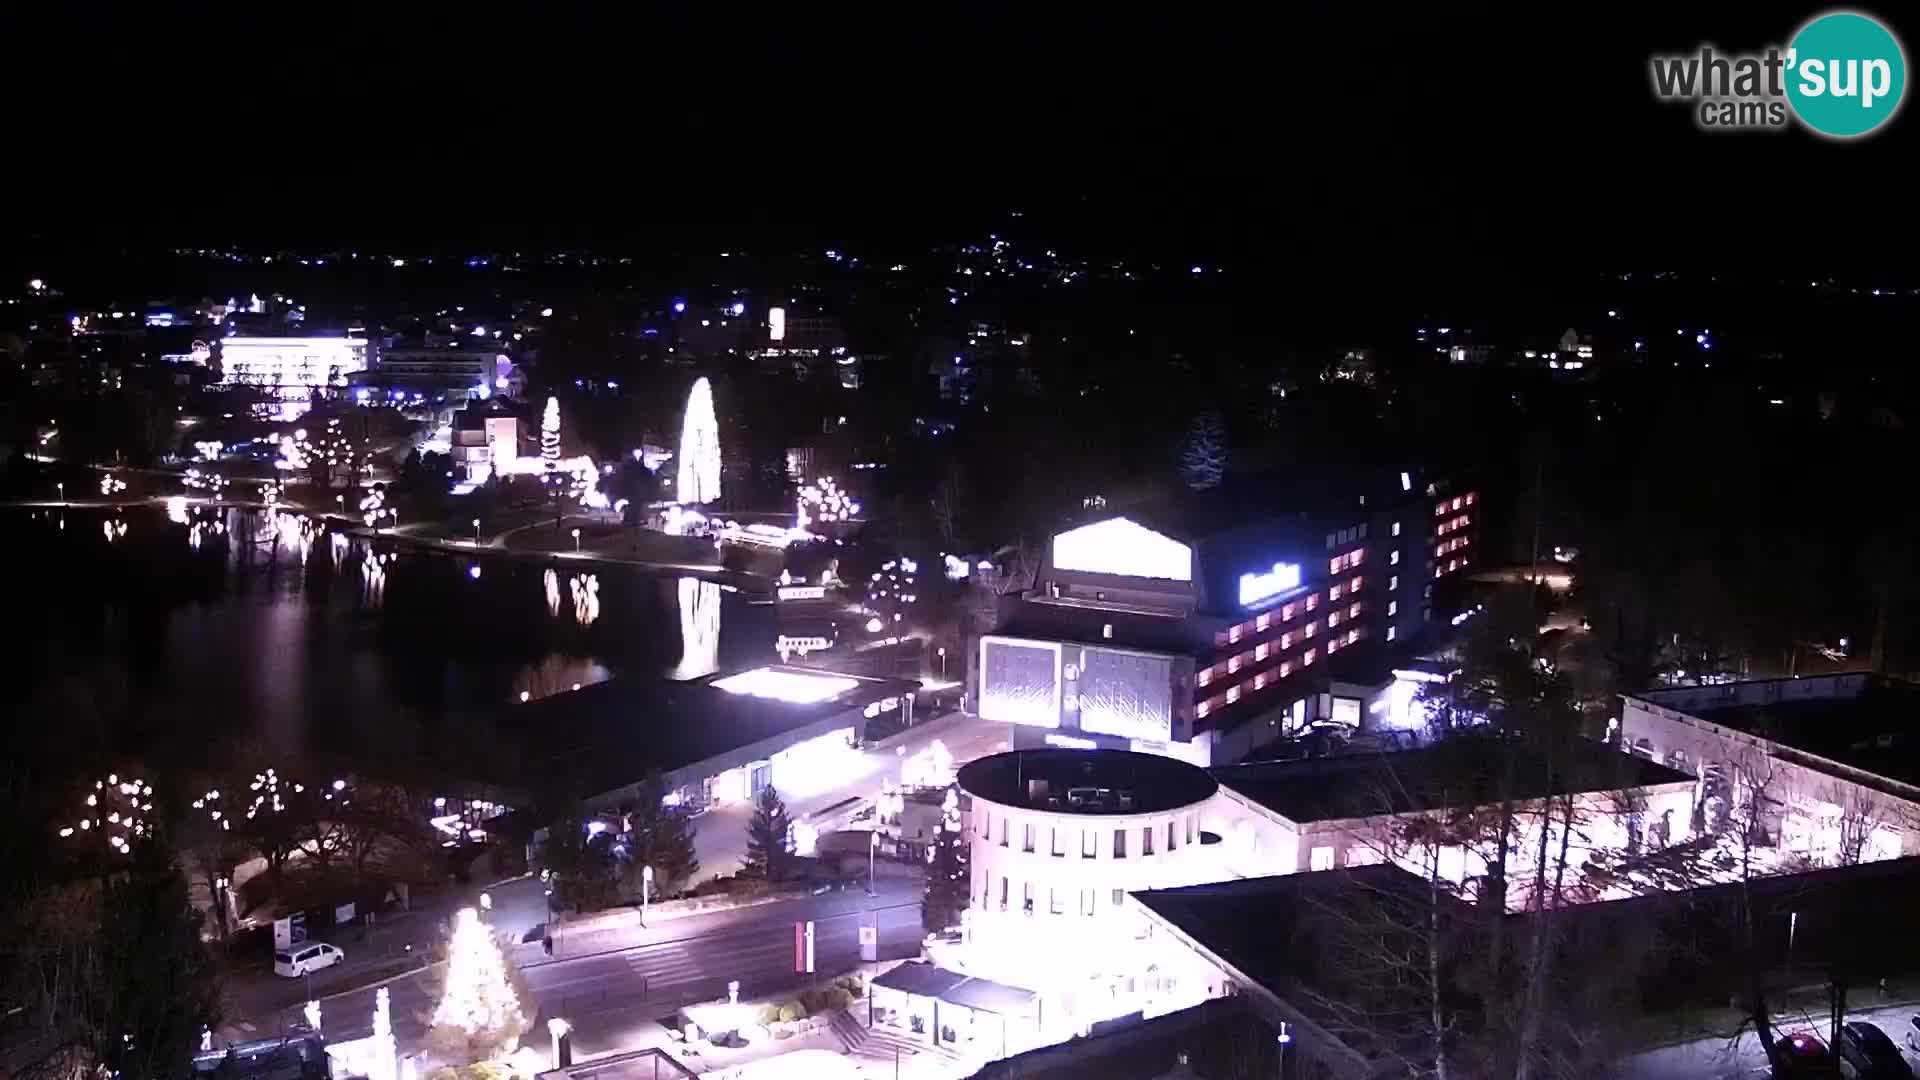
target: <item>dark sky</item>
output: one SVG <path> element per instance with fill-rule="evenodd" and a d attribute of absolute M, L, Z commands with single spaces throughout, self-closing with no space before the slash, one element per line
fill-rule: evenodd
<path fill-rule="evenodd" d="M 434 11 L 430 19 L 374 9 L 267 24 L 264 8 L 238 23 L 203 17 L 6 26 L 9 172 L 23 181 L 13 199 L 29 244 L 146 238 L 181 243 L 245 241 L 379 245 L 668 247 L 685 243 L 869 243 L 955 235 L 1008 209 L 1104 246 L 1363 265 L 1445 261 L 1486 267 L 1549 259 L 1899 264 L 1913 249 L 1912 163 L 1920 121 L 1909 108 L 1876 138 L 1840 146 L 1801 133 L 1708 136 L 1649 94 L 1646 54 L 1712 43 L 1735 50 L 1783 40 L 1819 7 L 1665 5 L 1624 13 L 1559 3 L 1496 11 L 1442 5 L 1349 4 L 1327 11 L 1236 12 L 1161 5 L 1153 17 L 977 16 L 972 6 L 856 16 L 814 4 L 769 17 L 742 6 L 693 20 L 593 24 Z"/>

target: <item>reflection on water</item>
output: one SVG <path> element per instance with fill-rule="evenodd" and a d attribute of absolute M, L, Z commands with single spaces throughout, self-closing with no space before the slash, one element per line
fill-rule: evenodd
<path fill-rule="evenodd" d="M 466 774 L 464 762 L 486 758 L 506 774 L 554 733 L 519 729 L 518 697 L 561 693 L 608 678 L 685 679 L 764 662 L 778 630 L 772 605 L 757 608 L 715 583 L 630 569 L 486 558 L 483 578 L 469 578 L 472 556 L 442 554 L 379 537 L 352 536 L 287 509 L 247 510 L 182 499 L 106 512 L 84 509 L 0 511 L 0 576 L 21 610 L 35 613 L 34 630 L 15 651 L 16 676 L 0 681 L 0 714 L 25 718 L 16 725 L 54 733 L 85 723 L 67 741 L 113 751 L 150 752 L 190 765 L 224 753 L 339 754 L 354 760 L 422 760 Z"/>
<path fill-rule="evenodd" d="M 721 590 L 718 584 L 692 577 L 681 577 L 678 583 L 678 606 L 682 647 L 681 659 L 668 677 L 679 680 L 694 679 L 717 671 L 721 621 Z"/>

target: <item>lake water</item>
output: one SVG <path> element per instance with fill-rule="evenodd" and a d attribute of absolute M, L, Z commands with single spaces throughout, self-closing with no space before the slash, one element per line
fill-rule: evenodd
<path fill-rule="evenodd" d="M 138 759 L 163 769 L 254 757 L 326 761 L 371 773 L 387 767 L 459 777 L 506 778 L 544 735 L 515 724 L 513 703 L 613 676 L 644 680 L 696 677 L 716 669 L 777 662 L 774 611 L 716 583 L 620 568 L 429 552 L 389 540 L 347 537 L 300 518 L 233 509 L 174 510 L 158 505 L 117 510 L 23 509 L 0 512 L 0 541 L 14 628 L 1 703 L 25 749 L 43 736 L 80 758 Z"/>

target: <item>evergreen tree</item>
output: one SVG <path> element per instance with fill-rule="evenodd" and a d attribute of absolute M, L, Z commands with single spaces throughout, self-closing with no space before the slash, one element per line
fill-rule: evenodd
<path fill-rule="evenodd" d="M 929 933 L 940 933 L 958 924 L 963 910 L 968 906 L 970 889 L 969 851 L 966 837 L 961 827 L 956 788 L 949 788 L 943 806 L 942 825 L 936 833 L 929 854 L 928 876 L 922 906 L 923 927 Z"/>
<path fill-rule="evenodd" d="M 742 875 L 776 881 L 783 877 L 790 859 L 788 839 L 791 822 L 789 812 L 775 789 L 770 784 L 757 796 L 755 814 L 747 825 L 748 839 L 747 854 L 740 871 Z"/>
<path fill-rule="evenodd" d="M 1202 490 L 1220 485 L 1226 466 L 1226 428 L 1219 414 L 1209 411 L 1196 416 L 1189 431 L 1180 459 L 1180 467 L 1183 480 L 1193 490 Z"/>
<path fill-rule="evenodd" d="M 561 457 L 560 429 L 561 425 L 559 404 L 556 397 L 549 397 L 546 403 L 541 424 L 540 447 L 541 456 L 551 470 Z"/>
<path fill-rule="evenodd" d="M 547 840 L 540 846 L 539 859 L 542 868 L 548 872 L 554 891 L 554 900 L 558 909 L 585 912 L 600 910 L 613 905 L 618 899 L 616 862 L 607 834 L 588 836 L 585 818 L 576 816 L 566 818 L 550 827 Z"/>
<path fill-rule="evenodd" d="M 529 1000 L 518 985 L 517 971 L 508 963 L 493 935 L 476 910 L 469 908 L 460 910 L 449 945 L 444 987 L 431 1017 L 428 1041 L 439 1051 L 465 1063 L 492 1060 L 512 1051 L 531 1020 L 525 1001 Z"/>
<path fill-rule="evenodd" d="M 658 895 L 676 891 L 698 873 L 701 865 L 694 847 L 691 820 L 682 808 L 664 805 L 665 788 L 662 780 L 656 772 L 642 785 L 638 803 L 629 817 L 628 842 L 636 881 L 643 867 L 652 867 L 654 873 L 653 894 Z M 637 894 L 637 887 L 627 890 Z"/>
<path fill-rule="evenodd" d="M 79 1004 L 93 1059 L 116 1076 L 186 1076 L 202 1030 L 219 1022 L 219 998 L 214 965 L 200 937 L 201 915 L 189 902 L 186 882 L 170 848 L 158 838 L 137 846 L 136 863 L 131 872 L 106 879 L 103 886 L 96 967 Z"/>

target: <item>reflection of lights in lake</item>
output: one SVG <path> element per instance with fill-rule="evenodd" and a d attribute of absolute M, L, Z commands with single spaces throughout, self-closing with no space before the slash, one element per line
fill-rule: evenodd
<path fill-rule="evenodd" d="M 557 572 L 553 569 L 547 569 L 543 576 L 544 589 L 548 611 L 550 616 L 558 616 L 560 608 L 561 597 Z"/>
<path fill-rule="evenodd" d="M 100 482 L 100 491 L 103 496 L 108 496 L 125 491 L 127 486 L 124 481 L 109 473 L 103 475 Z"/>
<path fill-rule="evenodd" d="M 166 510 L 169 521 L 180 524 L 188 524 L 188 500 L 183 496 L 173 496 L 166 499 Z"/>
<path fill-rule="evenodd" d="M 600 612 L 599 585 L 596 574 L 574 576 L 570 582 L 576 622 L 583 626 L 591 626 L 597 619 Z"/>
<path fill-rule="evenodd" d="M 350 547 L 350 542 L 346 534 L 341 532 L 331 532 L 330 537 L 330 549 L 336 570 L 342 565 Z"/>
<path fill-rule="evenodd" d="M 475 563 L 468 568 L 468 575 L 471 579 L 478 580 L 482 575 L 482 567 L 477 563 Z"/>
<path fill-rule="evenodd" d="M 682 657 L 669 677 L 682 680 L 699 677 L 717 670 L 721 617 L 721 593 L 718 584 L 691 577 L 682 577 L 678 583 L 678 604 L 682 641 Z"/>
<path fill-rule="evenodd" d="M 370 549 L 364 555 L 362 562 L 363 595 L 369 606 L 379 607 L 384 600 L 385 576 L 384 557 L 377 555 Z"/>
<path fill-rule="evenodd" d="M 108 542 L 112 542 L 127 535 L 128 527 L 124 520 L 113 520 L 111 521 L 103 521 L 103 531 Z"/>

